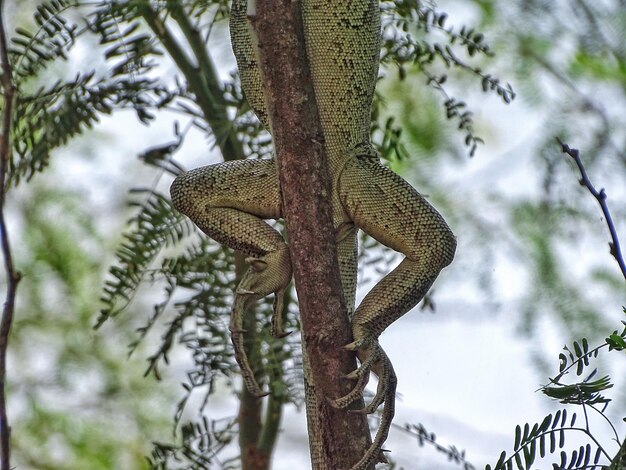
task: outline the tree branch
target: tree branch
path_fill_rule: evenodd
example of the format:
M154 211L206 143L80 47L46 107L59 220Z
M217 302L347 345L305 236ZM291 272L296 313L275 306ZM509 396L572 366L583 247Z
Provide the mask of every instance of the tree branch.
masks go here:
M579 154L579 150L571 148L557 137L557 140L562 148L562 152L568 154L575 162L580 172L581 176L579 183L587 188L591 194L595 197L599 204L603 213L611 235L612 240L609 244L611 254L616 260L625 279L626 279L626 264L622 253L618 236L606 201L607 197L604 189L597 191L591 182L587 174Z
M626 279L626 264L622 253L618 236L606 201L607 197L604 189L596 190L589 178L580 157L579 150L571 148L557 137L558 142L562 148L562 152L570 156L575 162L581 175L579 182L582 186L585 186L598 202L604 215L612 240L609 244L611 254L616 260L625 279ZM626 470L626 440L624 440L619 451L611 462L610 466L606 467L609 470Z
M257 37L261 69L275 147L284 215L301 314L306 402L312 465L314 470L346 469L354 465L367 450L371 441L366 416L331 408L327 399L342 396L351 389L351 382L340 378L357 367L354 355L341 348L350 341L351 335L340 281L330 201L330 176L323 143L323 135L306 58L299 2L290 0L256 0L256 15L250 18Z
M193 93L206 121L211 129L225 161L243 158L244 154L242 146L230 124L230 119L227 114L219 79L204 45L196 42L202 40L199 34L193 28L182 8L174 8L173 17L181 28L188 42L192 52L200 56L191 57L153 7L147 3L140 6L141 15L147 24L163 45L187 81L189 88ZM197 63L192 62L194 57Z
M5 222L4 211L6 189L6 177L10 155L10 136L15 89L12 80L12 71L8 56L6 33L4 27L4 17L3 13L4 1L0 0L0 57L2 73L1 81L4 103L2 118L0 141L0 233L1 245L7 282L7 291L0 326L0 470L10 470L10 427L8 422L6 406L6 356L9 336L14 314L16 291L21 276L14 268L7 227Z

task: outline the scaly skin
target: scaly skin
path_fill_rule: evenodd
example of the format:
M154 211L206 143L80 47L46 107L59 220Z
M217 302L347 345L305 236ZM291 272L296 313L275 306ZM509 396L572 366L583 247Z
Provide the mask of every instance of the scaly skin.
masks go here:
M342 285L351 321L354 341L345 347L357 352L361 366L348 376L359 380L349 395L330 401L335 407L344 408L361 396L371 369L380 379L374 400L360 412L371 413L385 403L380 427L370 449L352 469L360 470L385 459L380 449L388 434L394 412L396 377L391 363L377 341L381 333L422 299L442 269L452 261L457 242L442 217L419 193L400 177L383 166L369 142L370 117L380 49L380 12L377 0L301 0L306 47L333 181L332 188L333 221L336 229ZM187 215L209 236L229 247L247 253L250 267L236 291L231 324L232 339L244 382L251 393L258 396L264 395L253 374L243 349L242 317L246 305L274 292L278 299L293 275L288 250L281 235L263 220L282 218L277 172L273 160L241 160L196 169L178 177L171 186L172 201L177 209ZM246 18L246 0L233 0L231 11L231 38L244 92L260 120L269 129L264 95L253 42ZM356 283L356 231L363 230L380 242L404 254L406 258L373 288L354 311ZM274 308L273 334L284 335L279 320L280 308Z

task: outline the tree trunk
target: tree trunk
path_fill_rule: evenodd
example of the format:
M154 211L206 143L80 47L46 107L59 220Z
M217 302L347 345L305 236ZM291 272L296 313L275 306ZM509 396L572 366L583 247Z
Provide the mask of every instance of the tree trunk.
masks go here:
M352 340L341 286L332 218L330 176L323 143L323 137L304 47L299 0L256 0L256 15L251 19L258 41L260 62L275 148L284 214L301 316L307 417L313 470L331 470L348 469L357 462L369 447L371 440L366 416L332 408L326 399L342 396L355 384L341 377L356 368L355 355L340 348Z

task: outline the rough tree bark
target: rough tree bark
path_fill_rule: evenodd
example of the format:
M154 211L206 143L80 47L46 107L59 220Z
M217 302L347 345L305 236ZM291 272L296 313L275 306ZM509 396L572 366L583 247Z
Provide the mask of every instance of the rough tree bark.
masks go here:
M341 377L356 367L355 355L340 348L351 341L351 334L341 287L330 203L330 177L323 144L323 135L315 101L304 45L299 0L256 0L256 14L251 20L258 41L261 69L266 92L282 195L283 209L301 315L307 416L313 470L328 470L349 469L364 454L371 442L366 416L335 409L328 405L327 398L336 398L348 392L354 384Z

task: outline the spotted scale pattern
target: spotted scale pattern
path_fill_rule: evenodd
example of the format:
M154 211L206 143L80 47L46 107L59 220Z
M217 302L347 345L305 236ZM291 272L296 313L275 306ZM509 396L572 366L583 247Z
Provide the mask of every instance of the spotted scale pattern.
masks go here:
M419 193L400 177L383 166L369 143L370 116L380 49L380 12L377 0L301 0L306 47L333 180L332 204L343 290L351 321L354 341L345 347L357 351L361 366L349 375L358 381L350 393L331 402L335 407L344 408L360 397L371 370L379 377L379 386L373 401L361 411L369 414L385 403L381 424L370 448L352 470L363 470L384 459L381 449L389 430L394 412L396 377L390 361L378 343L378 337L387 327L421 300L443 268L451 262L456 248L456 240L442 217ZM232 337L245 385L255 395L262 396L263 392L255 380L243 349L242 316L245 305L273 292L282 293L291 278L291 267L287 247L281 235L263 220L282 218L279 184L273 160L245 160L214 165L194 170L178 177L171 187L172 200L176 208L190 217L206 234L225 245L249 255L250 268L237 289L231 324ZM247 0L232 0L230 25L231 39L244 92L250 105L264 125L269 129L263 85L256 56L255 45L246 17ZM362 229L380 242L404 254L406 258L373 288L355 311L356 271L356 232Z

